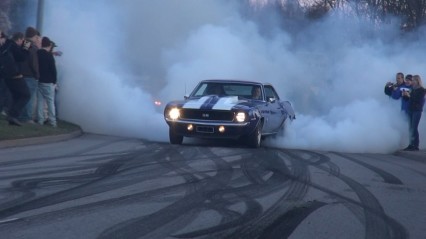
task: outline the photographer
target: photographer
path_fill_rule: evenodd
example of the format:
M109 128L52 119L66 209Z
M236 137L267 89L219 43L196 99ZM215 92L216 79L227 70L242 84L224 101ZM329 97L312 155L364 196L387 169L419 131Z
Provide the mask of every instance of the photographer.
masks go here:
M385 87L385 93L393 99L397 100L401 99L401 111L402 111L408 114L408 99L405 95L404 97L405 92L410 92L411 90L411 83L412 75L408 74L408 76L407 74L404 81L404 77L403 73L397 73L396 78L397 83L394 84L390 82L387 83Z
M400 72L399 71L396 75L396 81L395 83L391 82L387 82L384 89L384 93L389 96L391 97L392 96L392 92L398 89L398 87L402 85L404 82L404 74Z
M22 123L16 118L18 118L23 108L27 103L30 97L30 94L26 83L21 72L20 71L17 63L25 61L28 54L28 50L29 44L24 44L24 35L19 32L14 34L13 34L12 38L3 40L3 43L0 47L0 52L2 59L2 69L1 73L4 80L12 95L13 101L12 105L8 113L7 119L10 125L22 126Z

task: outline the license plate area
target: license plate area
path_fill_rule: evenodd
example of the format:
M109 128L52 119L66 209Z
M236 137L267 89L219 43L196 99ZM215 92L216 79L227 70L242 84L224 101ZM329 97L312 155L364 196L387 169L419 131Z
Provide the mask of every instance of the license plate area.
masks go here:
M214 127L210 126L197 126L196 129L197 132L200 133L214 133Z

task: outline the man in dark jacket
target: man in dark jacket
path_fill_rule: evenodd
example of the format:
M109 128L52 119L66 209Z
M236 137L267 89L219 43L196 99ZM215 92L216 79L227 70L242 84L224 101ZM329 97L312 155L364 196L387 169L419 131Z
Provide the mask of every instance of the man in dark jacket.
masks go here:
M21 122L17 119L19 116L23 108L27 103L29 101L30 95L27 85L20 70L19 71L18 62L25 61L28 53L26 51L30 44L24 44L24 37L22 33L15 33L10 41L10 39L5 39L0 47L0 52L2 59L2 68L1 73L12 95L13 101L11 108L8 113L8 120L10 125L14 125L21 126Z
M25 80L30 92L30 99L23 110L19 118L23 122L34 123L34 111L36 100L38 82L39 74L39 69L38 62L37 51L40 47L40 33L36 29L32 27L28 27L25 32L25 40L32 43L28 52L28 56L24 62L20 63L21 72Z
M8 110L9 110L12 103L12 100L10 92L1 74L0 75L0 114L5 115L6 117ZM2 32L0 30L0 46L4 44L6 40L6 35ZM0 67L0 72L1 70L1 66Z
M39 66L39 71L40 75L38 88L37 101L37 116L39 124L43 125L45 120L44 113L44 104L46 101L48 112L48 120L49 124L53 127L57 127L54 98L55 100L55 91L57 80L57 72L54 58L52 53L53 47L56 45L47 37L42 37L42 48L37 51Z

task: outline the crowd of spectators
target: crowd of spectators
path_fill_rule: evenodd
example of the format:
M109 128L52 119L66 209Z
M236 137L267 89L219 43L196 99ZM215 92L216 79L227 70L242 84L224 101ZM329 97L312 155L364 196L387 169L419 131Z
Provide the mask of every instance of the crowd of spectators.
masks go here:
M57 73L54 55L60 55L60 52L53 52L56 45L50 38L41 35L39 31L33 27L27 27L25 33L17 32L8 37L6 33L0 29L0 113L4 115L11 126L21 126L26 123L33 124L48 125L52 127L57 127L56 111L55 106L55 97L57 86Z

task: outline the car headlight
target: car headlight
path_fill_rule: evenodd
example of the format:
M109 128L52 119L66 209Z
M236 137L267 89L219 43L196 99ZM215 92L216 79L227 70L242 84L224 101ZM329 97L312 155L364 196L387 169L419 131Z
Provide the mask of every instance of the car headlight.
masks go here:
M173 108L169 111L168 115L171 120L177 120L180 116L180 110L177 108Z
M246 118L246 114L243 112L239 112L237 113L235 119L236 117L237 122L244 122Z

